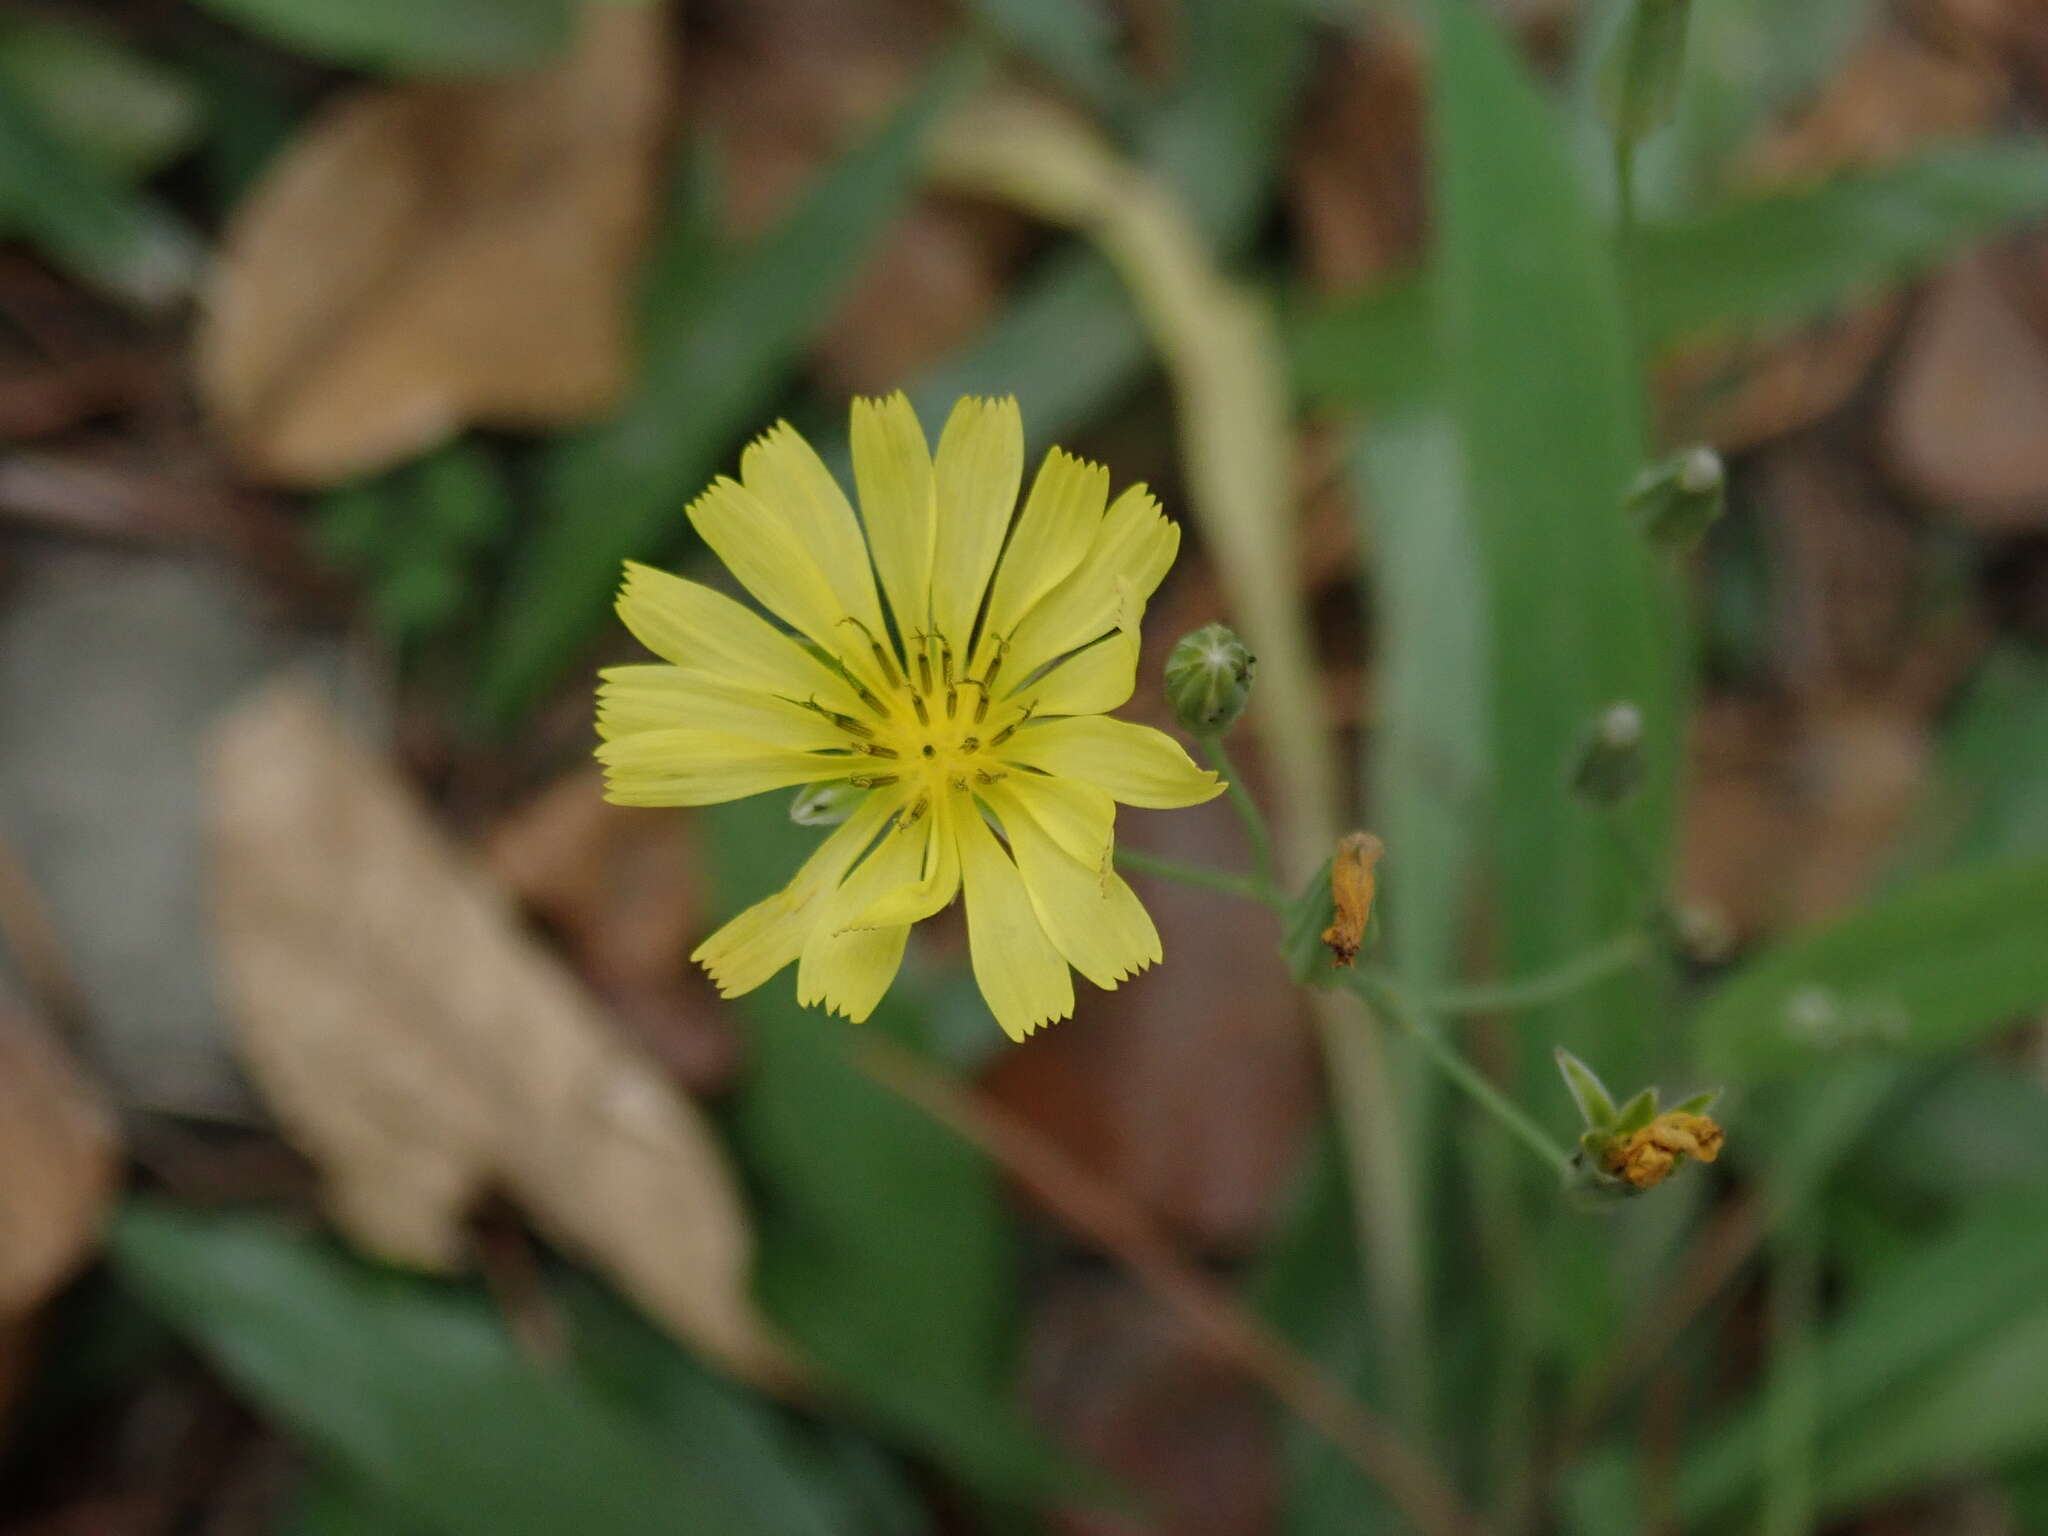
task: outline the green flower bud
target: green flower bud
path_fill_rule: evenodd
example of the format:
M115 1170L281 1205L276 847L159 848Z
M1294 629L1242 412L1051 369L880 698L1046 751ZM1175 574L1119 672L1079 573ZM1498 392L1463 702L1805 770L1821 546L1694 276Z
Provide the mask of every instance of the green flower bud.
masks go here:
M855 806L866 792L843 780L807 785L798 790L791 804L789 813L792 821L803 826L833 826L847 820Z
M1689 0L1631 0L1601 64L1599 87L1600 106L1616 142L1631 148L1674 118L1682 79L1690 8Z
M1596 805L1611 806L1624 802L1639 787L1645 773L1644 724L1640 709L1632 703L1619 702L1602 711L1583 744L1572 777L1573 792Z
M1248 701L1255 672L1256 660L1230 628L1213 622L1180 639L1169 655L1165 669L1166 695L1179 723L1198 737L1220 736L1238 720Z
M1644 471L1631 487L1626 506L1646 537L1665 547L1684 552L1696 547L1708 528L1725 512L1726 476L1720 456L1711 448L1699 446L1684 451Z

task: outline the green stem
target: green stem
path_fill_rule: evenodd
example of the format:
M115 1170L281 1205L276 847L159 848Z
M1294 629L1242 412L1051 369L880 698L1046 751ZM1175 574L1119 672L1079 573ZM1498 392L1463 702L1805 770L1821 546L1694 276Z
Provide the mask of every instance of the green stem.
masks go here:
M1217 892L1264 905L1276 911L1285 909L1285 897L1276 889L1256 876L1238 874L1164 858L1120 846L1115 851L1116 862L1126 867L1199 888Z
M1414 1008L1387 979L1369 972L1354 972L1349 987L1416 1042L1444 1075L1560 1176L1568 1171L1572 1155L1419 1017Z
M1244 784L1220 737L1203 737L1199 740L1205 757L1226 783L1228 797L1244 823L1251 849L1254 877L1260 888L1274 890L1272 845L1270 834L1263 815Z
M1650 952L1644 935L1631 932L1605 942L1548 971L1527 977L1408 995L1417 1010L1429 1014L1463 1014L1532 1007L1567 998L1589 986L1641 963Z

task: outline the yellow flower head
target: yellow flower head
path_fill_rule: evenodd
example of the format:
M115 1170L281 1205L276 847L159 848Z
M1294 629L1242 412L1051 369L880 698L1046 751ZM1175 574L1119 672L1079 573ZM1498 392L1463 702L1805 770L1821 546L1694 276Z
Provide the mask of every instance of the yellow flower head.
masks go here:
M694 527L744 588L795 632L785 632L718 591L630 563L617 608L627 627L665 663L607 669L598 698L608 799L630 805L703 805L799 785L838 785L849 813L780 892L737 916L694 953L727 997L751 991L795 960L800 1001L863 1020L896 975L910 926L964 894L973 971L996 1020L1013 1039L1073 1012L1072 968L1106 989L1161 958L1158 933L1111 863L1114 803L1173 808L1212 799L1224 787L1162 732L1105 717L1133 693L1141 611L1176 555L1179 533L1141 486L1109 502L1107 470L1052 449L1018 514L1023 434L1014 399L959 401L933 454L905 396L853 403L851 441L861 518L803 437L780 423L744 451L739 482L722 477L688 509Z

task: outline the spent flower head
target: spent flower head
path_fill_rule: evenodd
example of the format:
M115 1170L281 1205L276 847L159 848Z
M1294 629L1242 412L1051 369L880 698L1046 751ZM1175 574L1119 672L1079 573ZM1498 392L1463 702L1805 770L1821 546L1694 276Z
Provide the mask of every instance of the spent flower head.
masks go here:
M1688 1158L1708 1164L1717 1160L1725 1140L1722 1128L1706 1114L1718 1096L1717 1092L1701 1093L1669 1109L1660 1109L1658 1088L1647 1087L1619 1105L1593 1070L1566 1048L1554 1047L1554 1058L1584 1124L1569 1176L1574 1191L1595 1204L1635 1195L1662 1183Z
M739 481L721 477L687 511L693 526L741 585L788 630L708 587L630 564L617 608L627 627L663 661L605 671L597 711L608 799L630 805L699 805L804 785L793 813L810 824L837 823L783 890L737 916L694 953L727 997L750 991L795 961L799 999L862 1020L895 978L910 927L964 894L972 970L996 1020L1013 1039L1073 1012L1072 968L1106 989L1161 958L1158 935L1140 902L1111 866L1115 803L1172 808L1209 800L1225 787L1162 732L1107 717L1133 693L1143 607L1174 559L1180 534L1141 485L1108 500L1108 471L1053 448L1018 513L1024 438L1015 400L961 399L932 451L906 397L853 403L851 441L860 517L814 450L784 422L744 451Z

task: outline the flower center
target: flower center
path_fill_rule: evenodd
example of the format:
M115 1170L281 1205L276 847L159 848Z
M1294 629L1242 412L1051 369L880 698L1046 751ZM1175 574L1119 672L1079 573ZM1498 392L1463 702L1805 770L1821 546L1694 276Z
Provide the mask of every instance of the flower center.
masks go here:
M912 637L909 661L900 660L885 643L867 636L872 668L888 686L880 693L856 682L865 709L862 717L831 715L849 739L850 750L866 759L849 781L860 788L902 785L913 822L943 795L969 793L1009 775L995 752L1029 717L1033 707L1001 692L1003 650L997 645L978 674L970 674L945 635L930 632ZM841 669L851 681L856 673L843 664Z

